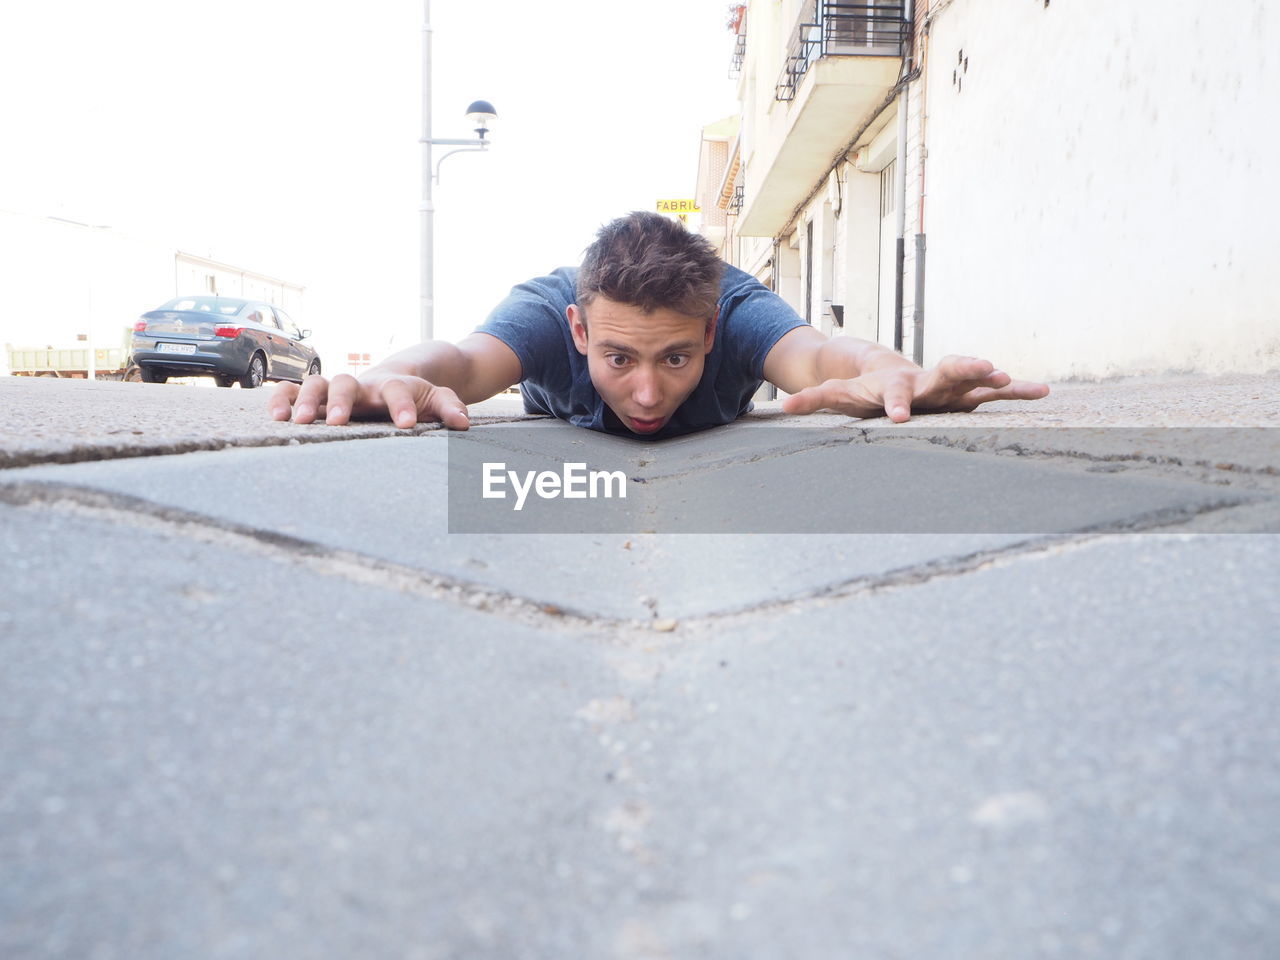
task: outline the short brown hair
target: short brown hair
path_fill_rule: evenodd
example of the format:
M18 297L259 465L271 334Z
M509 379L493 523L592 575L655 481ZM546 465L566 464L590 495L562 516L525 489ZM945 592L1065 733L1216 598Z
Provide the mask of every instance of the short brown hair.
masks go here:
M585 310L597 295L650 313L657 309L669 309L686 316L712 320L720 292L723 262L705 238L689 231L679 222L655 212L637 211L606 224L600 229L594 242L587 250L577 278L576 293L578 306Z

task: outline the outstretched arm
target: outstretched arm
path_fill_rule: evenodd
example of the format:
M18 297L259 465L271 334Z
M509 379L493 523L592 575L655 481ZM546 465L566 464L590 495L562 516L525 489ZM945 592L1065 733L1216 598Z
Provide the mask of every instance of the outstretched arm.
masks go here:
M322 417L331 425L347 424L352 417L390 419L397 427L408 428L419 422L440 422L452 429L464 430L470 427L465 405L492 397L521 379L521 364L513 350L496 337L475 332L456 344L434 340L403 350L370 369L358 379L343 373L328 380L321 376L308 377L301 386L285 382L273 393L269 408L273 419L310 423Z
M1005 399L1040 399L1050 392L1046 384L1015 380L985 359L949 355L927 371L882 345L849 337L828 338L812 327L799 327L782 337L766 357L764 371L766 379L791 395L782 402L784 412L805 415L825 408L854 417L887 416L896 423L906 422L913 412L969 411L986 402Z

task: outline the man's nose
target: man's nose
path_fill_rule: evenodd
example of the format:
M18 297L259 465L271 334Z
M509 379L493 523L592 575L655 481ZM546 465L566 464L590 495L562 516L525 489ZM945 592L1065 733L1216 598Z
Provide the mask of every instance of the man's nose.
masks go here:
M655 407L661 404L661 391L659 379L656 370L642 368L636 371L636 377L633 389L633 400L639 406L646 408Z

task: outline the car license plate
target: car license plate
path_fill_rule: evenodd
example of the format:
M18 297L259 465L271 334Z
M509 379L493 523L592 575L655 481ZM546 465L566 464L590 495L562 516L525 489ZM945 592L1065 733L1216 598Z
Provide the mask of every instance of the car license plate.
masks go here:
M185 344L163 343L157 343L157 351L162 352L180 354L194 354L198 347L194 344Z

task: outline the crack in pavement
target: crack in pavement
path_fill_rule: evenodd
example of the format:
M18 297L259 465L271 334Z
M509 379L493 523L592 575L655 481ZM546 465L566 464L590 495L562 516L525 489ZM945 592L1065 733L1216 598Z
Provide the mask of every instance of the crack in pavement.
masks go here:
M899 589L918 587L942 580L1006 566L1018 561L1058 556L1068 551L1111 543L1134 533L1182 538L1211 535L1171 529L1192 519L1236 506L1229 504L1201 509L1172 508L1153 512L1144 519L1104 525L1068 534L1044 535L993 548L916 563L874 574L862 574L789 596L689 618L684 622L692 626L708 623L725 623L777 612L788 612L797 607L817 607L831 602L876 595Z
M680 479L697 476L727 467L757 463L780 459L800 453L851 444L857 438L850 436L835 436L815 442L811 436L795 442L751 453L715 454L682 468L674 468L667 472L661 472L660 468L640 478L639 482L648 483L660 480ZM535 456L545 454L545 450L535 448L528 444L505 442L498 442L492 445L507 451ZM642 448L650 456L646 457L639 450L635 453L636 469L642 469L654 463L662 447ZM624 455L622 459L630 459Z
M638 479L645 483L694 477L725 468L782 459L800 453L856 443L943 447L954 451L990 456L1011 456L1057 464L1134 465L1141 473L1209 485L1242 485L1280 492L1280 468L1275 465L1258 466L1227 459L1155 453L1095 452L1078 448L1045 446L1020 439L1004 439L999 432L976 428L955 428L979 434L976 438L958 437L925 429L850 426L837 428L831 437L815 443L812 437L757 452L718 455L684 467L650 473ZM78 444L49 453L35 450L0 451L0 470L42 465L57 465L162 456L240 448L263 448L406 437L446 438L452 434L437 423L419 424L408 430L368 423L352 424L353 433L295 433L284 436L254 436L171 440L137 444ZM555 422L552 418L517 415L488 417L475 421L471 426ZM497 443L499 447L529 454L541 453L519 443ZM639 457L638 470L654 461ZM1135 428L1096 428L1103 439L1107 430ZM761 429L746 424L743 429Z
M11 452L0 450L0 470L45 465L60 465L216 451L232 448L260 448L380 438L395 435L391 432L346 437L329 435L260 437L246 439L228 438L158 442L154 444L124 444L115 446L99 444L79 444L50 453L26 451Z
M223 520L125 494L54 482L20 482L0 485L0 503L22 508L43 507L194 541L302 565L316 573L446 601L479 610L580 626L596 625L599 619L588 613L524 598L498 589L293 536Z
M832 435L816 442L812 437L758 451L720 454L664 470L659 463L651 472L635 476L637 482L648 483L697 477L725 468L779 460L802 453L855 444L900 445L914 449L940 447L957 452L1037 461L1069 468L1078 466L1086 472L1099 472L1097 466L1135 467L1134 474L1190 482L1210 486L1246 486L1280 493L1280 468L1274 465L1262 466L1243 462L1230 456L1182 456L1172 453L1120 452L1094 452L1083 448L1050 446L1001 436L1000 432L968 428L956 428L978 436L967 437L935 433L923 428L849 427L833 428ZM534 456L545 452L526 444L500 441L493 445L505 450ZM655 447L653 458L635 454L637 472L653 464L663 448ZM1095 443L1109 439L1105 431L1085 439ZM501 422L519 424L519 418ZM1105 428L1109 430L1130 430L1135 428Z
M448 432L438 423L425 423L406 429L361 423L351 425L352 432L317 432L293 433L278 436L258 435L161 440L151 443L78 443L52 451L43 451L36 449L0 450L0 470L46 465L58 465L163 456L200 452L214 452L227 449L248 449L419 436L445 436ZM473 426L524 421L523 417L488 417L474 422ZM345 431L347 427L333 427L334 431Z
M654 633L673 633L678 629L731 623L738 619L788 613L833 602L926 584L1024 560L1040 558L1112 540L1127 533L1170 533L1182 536L1198 535L1167 529L1238 504L1167 508L1118 523L1108 523L1070 533L1038 536L997 547L912 564L873 574L860 574L764 601L685 617L680 621L660 616L657 603L648 604L654 616L649 620L608 616L535 599L471 581L273 531L237 523L123 494L63 483L35 481L0 484L0 503L19 508L45 508L266 557L359 584L389 589L515 619L530 625L595 633L608 629L613 640L653 642Z
M1094 452L1079 448L1055 447L1002 438L998 432L987 433L976 439L921 432L918 436L884 433L880 430L864 430L868 443L939 446L960 452L1021 458L1057 463L1084 463L1096 465L1132 465L1157 468L1143 473L1212 485L1232 484L1239 479L1257 480L1262 488L1280 490L1280 483L1269 483L1274 478L1280 480L1280 469L1274 465L1258 466L1219 457L1180 456L1172 453L1118 452Z

